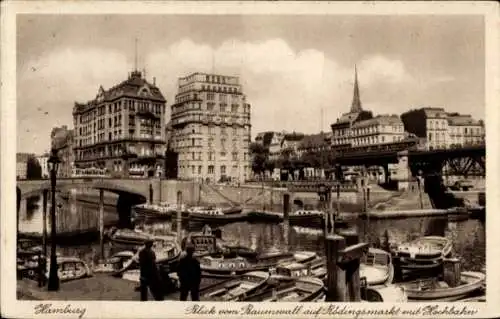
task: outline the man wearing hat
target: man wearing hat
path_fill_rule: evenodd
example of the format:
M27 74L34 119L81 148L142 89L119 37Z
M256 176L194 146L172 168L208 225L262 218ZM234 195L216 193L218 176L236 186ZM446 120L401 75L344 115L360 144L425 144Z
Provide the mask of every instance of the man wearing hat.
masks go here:
M189 242L186 246L186 255L182 257L178 264L178 268L177 272L180 284L180 300L183 301L187 300L188 293L191 293L191 301L199 301L199 290L201 279L201 270L199 261L195 259L193 255L195 250L193 245Z
M147 240L143 249L139 253L140 277L140 283L141 301L148 301L148 287L156 301L157 300L161 300L161 294L158 287L159 279L158 271L156 265L156 256L153 250L152 251L153 241L151 240Z

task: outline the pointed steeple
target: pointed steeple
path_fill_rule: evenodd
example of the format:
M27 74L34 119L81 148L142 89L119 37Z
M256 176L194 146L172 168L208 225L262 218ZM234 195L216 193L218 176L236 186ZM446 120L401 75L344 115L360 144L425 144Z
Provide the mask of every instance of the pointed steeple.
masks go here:
M362 111L362 107L360 98L359 91L357 75L357 68L355 64L355 75L354 90L352 103L350 112L353 113L360 112Z

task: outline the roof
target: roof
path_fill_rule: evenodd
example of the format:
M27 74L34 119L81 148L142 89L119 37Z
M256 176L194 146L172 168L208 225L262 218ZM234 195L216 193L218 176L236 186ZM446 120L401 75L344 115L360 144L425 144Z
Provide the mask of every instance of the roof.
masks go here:
M346 123L350 123L354 121L358 118L360 114L359 112L354 112L356 113L349 113L341 114L343 115L339 118L335 124Z
M355 128L364 127L373 125L377 124L382 125L403 125L403 123L400 117L396 115L380 115L371 119L365 120L360 121L353 124L352 127Z
M75 102L74 111L83 111L88 105L96 105L101 99L106 101L113 100L120 97L125 96L150 99L166 102L165 98L157 86L148 82L142 75L142 73L138 71L132 71L127 79L107 90L100 86L95 99L90 101L87 103L81 103Z
M292 133L288 133L284 135L284 140L289 141L299 141L303 139L305 135L302 133L298 133L294 132Z
M451 113L453 114L448 114L448 121L449 125L458 126L464 126L468 125L481 126L481 125L480 121L474 119L469 115L461 115L457 113Z
M317 134L305 135L300 144L299 148L305 148L316 147L325 144L327 144L326 139L330 137L328 133L319 133Z
M426 107L421 110L423 110L426 117L431 118L438 118L438 117L442 118L446 118L447 115L444 109L442 108L430 107Z

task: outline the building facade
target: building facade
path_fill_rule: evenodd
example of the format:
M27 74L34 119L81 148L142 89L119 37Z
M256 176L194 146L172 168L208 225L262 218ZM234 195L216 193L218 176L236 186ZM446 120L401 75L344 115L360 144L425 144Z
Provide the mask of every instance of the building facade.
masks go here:
M75 167L78 172L95 171L118 177L161 177L164 173L164 157L166 149L165 140L165 108L166 100L153 79L153 84L146 80L141 72L136 70L131 72L126 80L108 90L104 90L101 85L95 98L87 103L75 103L73 114L75 133L74 138L75 158Z
M179 178L188 179L206 180L214 182L231 180L242 181L250 177L251 171L249 148L251 137L251 125L250 121L251 107L247 102L238 77L201 73L194 73L178 80L178 92L175 98L175 103L171 107L172 143L172 150L178 154L178 170Z
M475 120L469 115L463 115L456 113L448 113L448 146L449 148L471 145L485 144L485 133L484 122Z
M470 115L461 115L457 113L447 113L444 108L429 107L414 109L402 114L401 118L407 131L414 134L418 137L425 138L426 144L426 148L430 150L437 149L444 149L452 147L460 147L468 145L479 144L484 143L484 126L482 122L474 120Z
M74 131L68 129L66 125L65 125L61 127L56 127L52 129L51 136L52 149L57 150L57 155L60 161L59 167L57 173L57 177L61 177L66 178L75 176L75 162L74 139ZM42 170L43 173L43 167Z
M349 141L353 147L359 146L372 145L397 142L403 140L405 136L404 126L402 120L396 115L380 115L369 119L355 122L350 128Z
M41 174L42 178L48 178L49 176L49 171L48 162L49 156L48 154L44 154L36 157L41 167Z
M26 179L27 177L27 173L28 159L33 156L33 154L25 153L17 153L16 156L16 179Z

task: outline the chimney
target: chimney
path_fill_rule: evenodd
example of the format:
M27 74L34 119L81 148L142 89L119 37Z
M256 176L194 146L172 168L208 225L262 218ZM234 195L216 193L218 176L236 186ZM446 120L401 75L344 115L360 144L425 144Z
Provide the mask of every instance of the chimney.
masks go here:
M156 85L156 77L153 77L153 85L157 86Z

